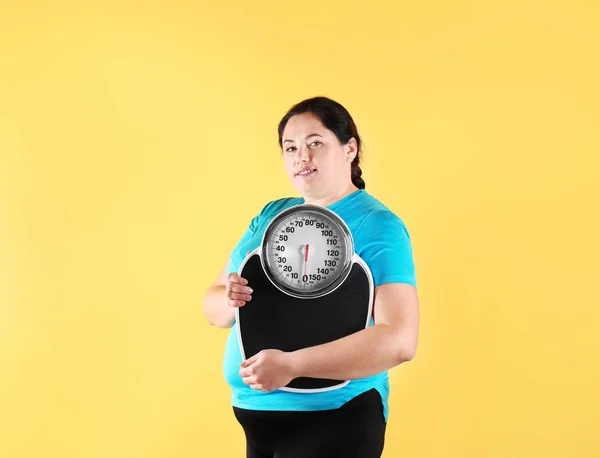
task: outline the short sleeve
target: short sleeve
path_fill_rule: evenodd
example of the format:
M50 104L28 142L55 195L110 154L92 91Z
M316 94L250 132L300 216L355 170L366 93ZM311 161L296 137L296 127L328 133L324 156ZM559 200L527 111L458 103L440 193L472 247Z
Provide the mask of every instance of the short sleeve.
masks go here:
M240 249L242 247L247 244L254 234L260 218L260 214L254 217L250 222L248 227L243 235L234 248L230 253L230 257L233 257Z
M368 264L373 276L375 286L388 283L407 283L416 287L416 275L410 236L406 226L398 216L388 211L375 211L367 216L354 236L357 254Z
M228 273L237 271L241 263L245 258L247 252L255 248L256 248L257 240L256 240L260 233L264 217L269 213L272 202L268 202L257 215L252 218L246 230L233 249L230 253L230 262L227 269Z

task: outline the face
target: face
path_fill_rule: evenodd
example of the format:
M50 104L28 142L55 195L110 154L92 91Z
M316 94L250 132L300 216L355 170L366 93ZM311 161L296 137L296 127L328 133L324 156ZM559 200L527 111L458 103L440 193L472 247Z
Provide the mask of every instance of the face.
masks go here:
M284 130L282 138L283 155L286 171L291 182L297 191L306 197L322 197L339 194L352 185L350 174L352 161L357 153L356 142L353 138L345 145L340 143L334 133L323 126L319 119L309 112L291 117Z

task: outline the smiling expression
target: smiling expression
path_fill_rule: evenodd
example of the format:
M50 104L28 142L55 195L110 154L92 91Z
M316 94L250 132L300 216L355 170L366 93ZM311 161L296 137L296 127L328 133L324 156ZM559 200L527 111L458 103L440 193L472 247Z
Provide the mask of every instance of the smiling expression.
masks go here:
M324 127L320 120L311 113L304 113L290 118L283 132L282 141L283 154L286 171L293 186L302 194L306 196L314 196L347 188L351 182L350 173L351 162L356 153L355 143L353 139L345 145L341 143L333 132Z

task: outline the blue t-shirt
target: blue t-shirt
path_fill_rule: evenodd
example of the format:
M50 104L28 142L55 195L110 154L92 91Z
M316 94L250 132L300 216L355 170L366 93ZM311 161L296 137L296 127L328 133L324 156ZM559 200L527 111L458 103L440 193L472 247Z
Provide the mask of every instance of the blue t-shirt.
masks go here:
M401 219L379 201L364 190L358 190L327 207L343 219L353 235L355 252L366 262L372 273L375 287L388 283L406 283L416 286L416 276L409 233ZM237 323L233 323L225 349L223 365L225 378L232 391L232 405L239 408L255 410L289 410L302 411L335 409L364 392L374 388L378 391L382 399L384 416L387 422L388 412L389 383L387 371L365 378L351 381L345 386L335 390L313 393L297 393L278 390L266 393L252 389L242 381L239 372L242 359L238 340ZM227 272L237 272L247 253L259 247L264 233L268 225L277 214L289 207L305 203L304 198L282 198L268 203L257 216L252 219L246 232L233 250Z

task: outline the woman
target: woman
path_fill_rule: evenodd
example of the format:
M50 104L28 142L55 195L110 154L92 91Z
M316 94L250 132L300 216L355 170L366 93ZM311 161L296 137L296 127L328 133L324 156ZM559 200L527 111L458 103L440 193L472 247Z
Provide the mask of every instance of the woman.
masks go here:
M248 458L380 457L383 450L388 413L388 370L415 357L418 337L419 309L410 237L404 224L396 215L366 191L360 167L361 140L354 122L345 108L329 98L316 97L301 102L290 109L278 125L279 141L287 174L301 197L280 199L268 203L252 220L247 230L233 251L226 266L206 294L203 305L205 315L211 324L231 329L225 351L224 368L226 379L232 390L232 403L234 412L246 435ZM346 222L353 236L356 253L367 263L373 275L375 290L371 326L347 337L322 345L291 352L267 349L242 362L235 320L235 307L242 307L252 299L251 285L236 273L246 254L260 246L262 235L272 218L288 207L305 203L326 207L335 212ZM316 393L296 393L278 390L297 377L308 377L349 380L349 384L340 389Z

